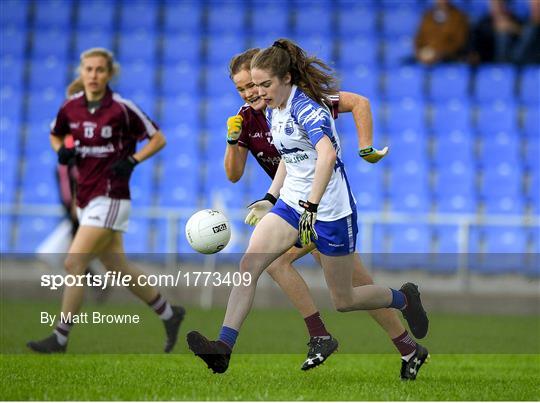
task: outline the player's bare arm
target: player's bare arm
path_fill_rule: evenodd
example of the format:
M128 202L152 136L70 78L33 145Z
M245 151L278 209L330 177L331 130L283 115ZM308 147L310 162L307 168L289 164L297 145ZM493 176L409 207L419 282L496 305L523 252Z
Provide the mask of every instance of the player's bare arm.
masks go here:
M352 112L356 128L359 147L359 155L368 162L372 163L376 163L386 155L388 151L388 146L380 150L373 147L373 128L371 107L368 99L360 95L354 93L341 91L340 94L340 100L338 110L340 112Z
M281 160L277 170L276 174L268 191L268 193L272 194L274 197L278 198L286 176L287 174L285 163L283 160Z
M164 135L160 130L153 135L143 148L133 155L133 156L139 163L149 158L165 147L166 143L166 139Z
M234 183L240 180L243 175L247 159L248 149L237 144L232 145L228 144L226 148L224 160L224 166L225 170L228 180Z
M50 142L51 146L56 153L59 150L63 144L63 137L56 136L51 134L50 137Z
M317 151L317 160L315 168L315 173L312 188L309 196L308 201L314 204L319 204L320 201L326 189L331 177L337 158L335 150L328 136L323 136L317 143L315 147Z

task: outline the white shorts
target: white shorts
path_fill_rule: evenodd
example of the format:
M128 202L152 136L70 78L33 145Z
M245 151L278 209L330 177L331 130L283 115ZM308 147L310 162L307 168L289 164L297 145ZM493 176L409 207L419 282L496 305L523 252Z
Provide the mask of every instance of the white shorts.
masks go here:
M111 229L117 231L126 232L128 228L130 211L131 211L131 201L127 199L114 199L104 196L98 196L90 201L86 207L82 208L77 207L77 217L81 226L91 226Z

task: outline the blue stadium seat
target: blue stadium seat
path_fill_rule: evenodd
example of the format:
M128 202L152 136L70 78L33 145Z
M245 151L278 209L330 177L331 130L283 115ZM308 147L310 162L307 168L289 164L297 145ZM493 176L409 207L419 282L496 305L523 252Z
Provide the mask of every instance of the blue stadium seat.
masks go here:
M0 89L0 119L5 120L7 124L18 125L21 119L22 111L23 99L22 92L17 88L13 88L6 86L2 86Z
M200 123L199 102L199 98L198 96L185 93L177 93L177 96L165 98L162 106L162 110L160 124L166 127L176 128L180 125L184 125L189 134L193 137L191 133L197 133Z
M464 99L468 98L470 74L470 71L468 67L464 65L442 65L433 68L431 75L429 89L429 98L435 102L446 102L450 99L464 100Z
M460 253L458 234L459 230L457 225L432 225L431 227L435 241L433 253L430 257L429 270L435 273L452 274L457 272L459 266L461 254Z
M249 183L247 187L247 198L252 201L257 200L264 196L268 190L271 183L271 179L263 170L255 160L255 159L249 156L244 173L240 181L248 181Z
M389 209L393 212L400 213L422 214L430 212L431 206L431 198L428 189L428 184L425 182L421 182L417 185L414 185L414 189L409 189L399 188L395 190L391 188L389 189L390 197Z
M2 26L0 33L0 51L3 58L10 57L15 60L22 60L24 57L24 53L26 49L27 43L27 35L26 31L22 28L18 27L8 27Z
M518 198L514 196L502 195L488 195L484 200L484 208L483 212L486 214L517 215L523 215L525 211L525 202L524 198Z
M11 252L11 248L12 224L12 216L2 215L0 217L0 252L2 254Z
M208 162L204 173L203 188L204 206L211 206L218 202L225 206L229 206L233 204L240 205L246 205L251 202L248 198L248 185L247 181L243 180L233 184L227 179L224 169L222 159L216 161Z
M323 3L314 2L307 8L304 3L296 7L295 30L295 35L319 35L327 37L331 35L332 27L332 11L328 6Z
M5 57L2 56L0 59L0 77L9 77L9 82L3 82L6 80L3 79L0 85L1 96L4 103L4 97L7 95L3 92L7 89L11 90L9 95L20 95L18 91L21 91L22 82L25 69L25 64L23 60L19 59L15 59L9 56Z
M206 95L211 99L219 98L227 96L230 97L236 97L240 107L243 102L239 97L233 82L229 79L227 67L223 66L212 68L207 68L205 80Z
M60 93L64 93L67 87L68 67L64 60L57 59L53 57L51 57L44 60L37 58L32 60L29 66L30 76L30 92L34 95L38 92L43 92L46 90L52 91Z
M375 11L369 8L354 8L352 9L342 9L338 10L337 19L338 17L338 33L341 38L348 39L345 41L341 41L342 44L346 43L352 37L357 37L360 35L366 35L369 37L373 37L376 29L376 24L377 20Z
M530 171L539 170L540 166L540 162L537 155L540 155L540 148L539 141L538 137L530 137L526 139L525 144L524 151L524 161L526 168L530 170Z
M516 71L514 67L506 65L492 65L490 66L482 66L478 68L474 82L474 96L477 101L482 103L486 102L490 103L496 100L506 101L514 98L515 90L515 85Z
M129 32L129 35L120 35L118 51L118 57L123 63L136 62L149 62L156 59L156 35L150 32L140 31L136 31L133 33Z
M38 123L44 122L50 123L56 116L65 99L62 92L51 89L45 89L40 92L36 92L31 94L28 99L28 113L33 122Z
M389 132L387 138L387 143L391 150L399 150L400 156L404 156L408 161L407 154L412 155L418 153L423 154L427 154L428 139L427 134L422 130L412 130L408 129L400 132Z
M234 31L238 33L243 32L244 34L247 25L246 22L247 15L246 14L247 7L245 2L240 2L236 3L220 4L207 8L207 28L209 33L213 35L219 35L231 33L231 21L236 21L235 25L236 27ZM257 20L257 16L255 16L255 20Z
M523 173L520 165L513 162L503 162L483 170L481 186L481 192L484 196L499 195L505 195L518 198L520 197L523 191Z
M414 156L409 153L396 150L396 153L388 154L388 161L391 165L389 181L387 188L389 192L397 193L399 192L403 193L411 191L418 191L419 193L425 191L428 181L429 170L428 169L427 160L421 152Z
M36 7L35 9L34 26L38 28L67 27L71 25L72 8L74 3L69 0L45 0L34 3Z
M406 66L387 71L385 83L385 91L386 98L390 101L398 101L404 98L413 98L419 100L423 99L424 95L424 68L417 66Z
M22 202L30 204L55 204L59 202L59 195L58 186L55 177L55 166L54 164L48 167L39 164L40 161L27 161L25 174L23 178L22 189ZM39 176L35 174L39 172Z
M517 132L510 133L508 132L500 131L491 135L482 137L482 145L480 155L481 162L488 163L494 162L497 164L501 161L507 162L511 164L519 163L520 159L520 148L521 142Z
M10 23L14 26L20 27L24 27L27 25L28 15L28 8L29 2L22 2L19 0L4 0L2 3L2 11L0 14L0 22L2 27L8 26Z
M473 261L471 265L471 271L481 274L487 274L516 273L521 272L525 262L525 255L527 248L527 232L522 228L487 226L479 229L482 248L480 254L473 257Z
M538 107L532 107L527 108L524 116L523 127L523 133L527 136L531 138L537 137L540 132L540 112Z
M252 32L254 37L266 36L275 32L277 35L273 36L274 40L280 37L287 37L290 32L290 16L287 2L270 2L264 1L253 5L255 11L252 15ZM267 41L257 46L265 47L273 45L271 41ZM272 21L271 26L260 21Z
M67 59L70 45L70 36L66 35L66 31L55 29L49 29L45 30L36 30L33 34L33 41L32 54L34 58L43 58L54 57L59 60L63 60Z
M419 13L415 10L411 10L403 8L401 9L395 9L387 10L381 14L382 20L382 34L388 38L396 38L402 36L407 36L412 37L415 35L419 22Z
M160 182L158 194L159 198L158 205L161 207L170 207L174 208L194 206L198 204L199 190L199 180L198 175L185 175L186 171L198 165L198 159L194 156L186 154L179 154L175 159L171 159L164 162L163 170L164 172ZM178 169L179 166L183 169Z
M436 203L437 212L442 213L471 213L476 211L477 207L476 199L475 172L473 166L462 161L454 161L447 165L445 164L440 165L436 175L435 174L434 193L437 202Z
M14 252L21 253L35 253L37 248L51 233L57 227L60 222L59 218L55 217L21 217L16 220L18 229L16 232L17 235L15 241Z
M186 1L182 2L176 0L167 4L166 4L164 12L164 22L163 29L168 34L181 32L191 34L199 33L203 24L201 23L203 12L203 3L199 2Z
M488 136L501 131L510 132L517 132L518 130L517 107L513 104L502 102L495 102L491 104L480 105L478 109L478 113L476 125L477 131L484 136Z
M318 35L312 35L308 36L304 34L299 35L292 38L301 48L305 50L308 55L312 55L317 57L322 60L326 63L330 65L335 63L335 59L333 49L334 45L332 40L324 36Z
M388 103L386 111L385 127L387 131L394 132L401 132L407 130L425 130L425 110L423 102L420 102L411 98L407 98L399 102Z
M473 131L472 127L471 112L471 106L467 101L451 100L452 101L438 103L433 106L430 124L432 132L440 136L445 136L452 131L458 131L462 132L466 135L471 136Z
M200 35L188 33L180 33L172 35L174 34L165 35L163 41L163 61L165 65L174 65L180 63L180 62L192 64L196 66L199 65L201 54L201 40Z
M143 218L131 217L129 221L129 226L127 231L124 235L124 244L126 253L131 254L147 254L150 250L149 240L150 236L150 220Z
M76 33L75 39L75 46L76 58L83 52L91 48L99 47L108 49L112 51L113 45L113 33L99 30L93 30L89 31L85 30L81 30Z
M413 42L412 38L408 36L404 36L393 40L388 39L384 41L383 52L383 58L385 66L396 66L405 64L408 60L414 56L414 51Z
M132 175L130 182L130 191L132 203L132 207L147 207L152 205L154 192L153 185L154 184L153 177L156 158L151 158L138 166Z
M77 28L80 32L89 30L110 31L114 24L114 19L118 2L97 1L95 2L82 2L78 3L77 12L78 10Z
M376 70L371 69L364 66L359 66L357 67L343 70L342 74L341 87L342 90L358 93L366 97L371 101L380 98L379 83L379 77Z
M161 85L161 90L162 94L169 98L178 96L191 97L192 95L197 93L200 86L200 73L201 71L198 65L184 61L177 64L168 65L162 68Z
M152 246L152 252L157 255L158 258L166 258L166 253L171 253L173 245L169 245L169 238L168 240L169 231L168 222L163 219L155 221L154 228L155 239ZM174 247L182 254L181 259L186 259L190 256L186 254L194 255L195 253L187 241L185 234L185 227L187 220L186 218L175 223L177 229L173 237ZM196 212L195 207L192 213Z
M524 69L521 75L519 98L521 102L532 106L538 108L540 101L540 69L537 67L532 67L532 66Z
M207 60L210 65L228 65L229 61L233 55L240 53L246 50L246 39L243 35L235 34L223 34L217 35L207 37Z
M0 169L2 174L0 176L0 201L4 204L9 204L15 202L14 198L17 190L16 183L18 164L18 153L12 151L18 151L16 146L6 146L6 144L2 144L0 151Z
M394 224L386 226L387 236L389 239L389 245L388 254L384 257L385 261L385 268L392 270L407 270L417 268L425 268L429 254L431 250L431 233L428 226L424 224Z
M150 94L154 94L156 88L155 71L155 67L150 58L149 61L142 61L130 63L123 63L121 67L122 68L116 85L115 86L120 94L131 94L138 91L144 92Z
M376 36L356 36L339 42L339 60L340 73L345 74L354 68L362 66L373 68L378 64L379 52L379 43Z
M470 134L458 130L454 130L448 133L437 135L433 155L433 160L438 167L449 167L449 164L455 161L460 161L465 165L472 165L473 163L474 140Z
M121 8L120 17L120 31L130 35L134 31L142 31L148 33L155 32L157 25L158 3L141 0L142 1L134 1L123 3Z

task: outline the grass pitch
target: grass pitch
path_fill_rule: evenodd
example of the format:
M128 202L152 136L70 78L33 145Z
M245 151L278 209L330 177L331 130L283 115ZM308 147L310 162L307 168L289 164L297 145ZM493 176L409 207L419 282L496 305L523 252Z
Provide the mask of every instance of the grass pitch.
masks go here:
M46 310L53 314L58 308L58 303L3 301L1 310L0 400L540 400L540 374L539 317L431 315L431 333L423 342L431 351L431 360L421 371L416 382L399 382L400 359L389 340L367 315L322 312L328 327L340 342L340 352L332 356L323 366L307 372L299 371L305 355L307 337L303 323L296 312L291 310L258 310L251 314L242 330L229 370L223 375L212 374L199 359L189 354L185 341L186 331L198 329L209 336L217 335L223 314L221 309L206 311L189 309L175 353L170 355L160 354L164 337L159 320L143 304L108 305L104 306L86 305L85 311L99 310L104 313L138 313L142 317L140 325L81 325L73 329L67 355L44 356L28 353L25 346L26 341L46 336L51 329L39 323L39 311Z

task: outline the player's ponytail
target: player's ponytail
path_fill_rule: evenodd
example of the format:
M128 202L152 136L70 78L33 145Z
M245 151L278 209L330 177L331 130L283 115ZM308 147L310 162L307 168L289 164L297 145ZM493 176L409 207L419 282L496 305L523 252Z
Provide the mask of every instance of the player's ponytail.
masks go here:
M69 84L66 90L66 97L70 97L75 94L79 92L84 91L84 86L81 78L77 77Z
M332 69L319 58L312 56L308 56L304 50L288 39L278 39L272 46L262 50L254 57L250 67L268 71L273 75L281 79L285 77L287 73L290 73L292 83L298 86L307 95L316 102L323 100L329 104L328 97L338 92L338 85L337 80L331 75Z

